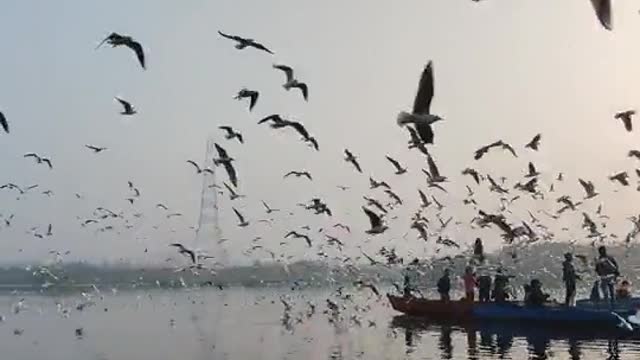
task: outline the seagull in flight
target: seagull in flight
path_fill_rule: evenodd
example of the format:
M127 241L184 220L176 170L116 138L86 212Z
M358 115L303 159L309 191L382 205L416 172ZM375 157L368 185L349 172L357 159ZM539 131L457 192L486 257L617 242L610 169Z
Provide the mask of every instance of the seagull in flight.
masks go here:
M442 120L441 116L434 115L430 113L430 107L434 94L434 85L433 66L430 60L423 70L419 83L417 93L415 97L412 112L408 113L404 111L400 112L397 118L397 123L401 126L409 124L415 124L416 129L421 139L427 144L433 144L434 134L431 125L436 122Z
M194 161L190 160L187 160L186 162L194 166L196 169L197 174L205 173L214 174L213 170L207 168L203 169Z
M298 81L294 76L294 72L292 68L286 65L274 64L272 68L280 70L284 72L286 77L286 81L283 85L283 88L288 91L292 88L298 88L302 93L304 99L308 102L308 87L306 83Z
M50 159L43 157L35 153L28 153L23 155L24 158L28 158L31 157L35 159L38 164L44 163L47 164L50 169L54 168L53 167L51 162Z
M95 153L99 153L106 150L108 149L105 147L98 147L91 145L85 145L85 147L91 150Z
M528 167L528 173L524 176L527 177L536 177L541 174L537 171L537 170L532 162L529 162Z
M416 148L425 155L429 156L429 153L425 145L425 143L420 137L420 136L415 128L409 125L406 127L410 135L410 141L408 142L409 146L408 147L409 149Z
M401 165L399 162L388 155L386 155L386 159L394 166L396 170L395 174L398 175L399 175L403 174L407 172L407 169L401 166Z
M530 142L525 145L525 148L529 148L535 151L539 150L539 146L541 138L541 134L539 132L538 134L534 136Z
M230 126L219 126L218 128L225 131L226 132L225 137L225 139L230 140L237 138L240 143L243 143L243 137L241 133L237 132Z
M428 177L429 184L445 182L448 181L446 177L441 175L437 166L432 156L431 155L427 156L427 160L429 169L429 173L423 170Z
M196 252L193 250L187 248L183 245L179 243L173 243L168 246L170 246L178 248L178 252L182 255L188 256L191 260L193 264L197 264L197 259Z
M481 178L479 173L475 169L471 168L467 168L462 171L462 175L468 175L472 177L477 184L480 184L480 180Z
M4 131L4 132L8 134L10 132L8 122L5 116L1 111L0 114L0 125Z
M106 42L114 48L120 46L125 46L134 51L139 62L142 68L146 70L145 60L145 56L143 48L141 44L135 40L130 36L123 35L113 32L102 41L96 48L97 49L101 46Z
M640 160L640 150L637 150L633 149L635 150L630 150L628 153L628 157L635 157L635 158Z
M308 235L297 233L299 232L294 231L290 231L283 237L287 238L291 237L291 236L295 238L301 238L305 239L306 243L307 243L308 247L312 247L312 243L310 238Z
M262 201L263 206L265 207L267 215L268 214L270 214L274 212L280 211L279 209L275 209L270 207L269 206L265 201Z
M611 31L613 26L612 22L611 5L611 0L590 0L593 6L599 21L604 28Z
M214 159L214 163L217 167L217 165L222 164L224 167L232 184L237 188L238 184L237 174L232 164L233 158L229 157L229 156L225 149L221 147L218 143L214 144L218 154L218 158Z
M599 194L595 191L595 187L594 184L590 181L586 181L582 179L579 179L579 182L584 189L585 193L586 191L585 199L589 199L594 197L598 195Z
M256 104L259 97L259 92L254 90L250 90L246 88L242 88L237 94L234 98L234 99L239 100L241 100L245 98L250 98L249 112L253 109Z
M632 116L636 115L636 110L626 110L628 111L624 111L616 113L614 117L617 119L622 121L626 130L629 132L633 131L632 130Z
M364 196L363 195L364 200L368 202L366 203L370 206L373 206L380 210L382 212L386 214L387 212L387 211L378 200Z
M123 110L120 114L122 115L129 116L136 114L137 112L133 106L127 101L121 98L117 97L114 98L123 106Z
M299 177L303 176L308 178L309 180L313 180L311 174L307 171L291 171L284 175L284 178L286 178L292 175Z
M245 227L249 225L249 222L245 220L244 216L236 209L234 207L232 208L239 220L239 224L237 225L240 227Z
M229 192L229 197L232 201L239 198L245 197L244 195L240 195L232 188L225 182L223 182L224 185Z
M620 172L609 177L609 180L618 182L622 185L624 186L628 186L629 185L628 178L629 176L627 172L625 171L621 172Z
M358 172L362 173L362 170L357 160L357 157L352 154L348 149L345 149L344 151L345 157L345 161L351 163L355 168Z
M384 181L377 181L371 177L369 177L370 185L370 189L375 189L379 187L384 187L388 189L391 189L389 185Z
M375 213L369 209L363 206L362 208L365 213L368 217L370 222L371 228L365 231L368 234L374 235L382 233L389 228L383 223L382 218Z
M263 45L259 43L252 39L247 38L243 38L239 36L226 34L221 31L217 32L223 37L237 42L235 46L236 49L240 50L244 49L248 47L252 47L256 49L264 51L270 54L273 54L273 52Z
M426 195L422 190L418 189L419 195L421 200L421 204L420 205L422 208L426 208L430 206L431 204Z

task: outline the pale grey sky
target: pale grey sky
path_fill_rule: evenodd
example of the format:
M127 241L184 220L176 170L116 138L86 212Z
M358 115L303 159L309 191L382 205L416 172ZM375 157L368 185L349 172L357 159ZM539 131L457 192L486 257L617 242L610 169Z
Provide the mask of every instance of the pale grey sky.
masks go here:
M525 219L527 207L557 209L554 199L565 192L576 198L583 196L576 177L593 180L602 194L583 208L591 213L600 201L613 218L609 229L623 236L631 225L623 219L636 211L635 176L630 187L617 192L606 176L618 170L634 170L636 163L625 154L639 142L637 133L626 133L612 113L638 106L640 67L640 15L632 2L615 3L614 32L602 30L587 0L484 1L477 4L469 0L355 1L148 1L79 2L16 1L4 6L0 18L2 53L0 60L0 108L10 121L11 135L0 135L0 183L41 184L38 190L16 201L16 192L0 191L0 215L16 214L12 228L0 227L0 263L46 259L49 249L72 250L70 259L113 260L121 257L134 261L161 262L171 251L166 245L173 240L191 243L199 212L201 180L184 161L190 158L202 163L206 139L214 136L237 160L241 193L248 196L234 203L255 223L247 229L238 229L226 195L221 203L220 223L234 262L269 257L258 250L250 259L241 254L256 235L265 238L259 243L279 254L315 258L302 241L279 247L283 233L305 224L330 228L337 220L353 227L351 236L339 236L348 244L346 252L356 254L358 244L372 254L382 245L428 257L436 248L417 239L413 231L403 240L417 203L416 188L427 188L419 168L427 166L420 155L406 149L407 133L394 123L397 112L411 108L420 72L428 60L434 60L436 93L431 110L447 119L435 126L436 139L432 151L443 174L451 177L448 196L429 190L450 207L443 212L465 223L445 234L469 244L478 234L494 247L500 244L495 230L472 231L466 225L474 213L460 206L468 180L459 174L469 164L484 173L507 174L513 183L525 173L527 161L534 161L542 172L543 187L547 188L559 170L567 174L564 185L556 185L557 193L535 205L529 199L516 204L511 220ZM389 218L391 230L369 241L363 232L369 223L360 209L364 193L386 201L385 193L368 190L368 175L388 181L407 203ZM117 232L94 234L99 225L81 228L76 217L87 219L98 205L127 213L144 212L133 231L116 224ZM319 154L307 147L290 131L278 132L255 124L259 119L274 112L303 122L320 143ZM149 70L141 71L130 50L104 47L94 52L97 43L112 31L133 36L145 46ZM297 93L282 90L283 74L270 68L276 62L293 66L298 77L309 84L310 98L306 104ZM276 52L274 56L252 50L236 51L232 42L218 37L217 30L257 39ZM518 160L496 151L477 163L472 158L475 148L498 139L512 143L520 153ZM294 205L320 195L335 212L333 220L304 213ZM580 211L562 218L556 230L558 241L585 235L580 229ZM266 217L260 203L263 198L276 208L296 210L296 217L276 216L273 229L255 221ZM231 97L243 86L262 91L254 112ZM124 120L113 98L117 94L131 101L140 113ZM245 145L225 141L218 125L231 125L245 135ZM342 159L345 146L359 156L365 175L359 176ZM54 170L50 171L21 156L32 151L52 157ZM482 185L477 197L483 209L497 212L498 202ZM383 155L394 156L409 167L409 174L396 177ZM289 169L308 169L316 180L281 179ZM540 153L524 151L523 146L537 132L544 134ZM162 212L153 206L160 201L186 216L166 221ZM48 223L54 224L54 237L36 239L27 230L36 225L44 232ZM141 198L132 208L127 201L129 179L143 192ZM110 148L97 156L82 147L87 143ZM51 188L56 194L49 199L39 193ZM353 188L345 193L335 188L339 183ZM317 244L324 241L320 233L312 235ZM75 198L76 191L86 196L81 201ZM571 232L559 231L568 224Z

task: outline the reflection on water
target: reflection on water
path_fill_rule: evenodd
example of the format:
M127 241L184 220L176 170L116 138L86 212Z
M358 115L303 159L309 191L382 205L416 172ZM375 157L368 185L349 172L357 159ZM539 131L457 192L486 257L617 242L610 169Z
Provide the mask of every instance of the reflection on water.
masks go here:
M32 360L40 359L55 360L92 359L100 360L225 359L432 359L640 359L640 342L635 339L615 339L592 328L576 332L522 325L431 323L396 314L382 298L361 292L342 298L328 291L294 291L283 297L284 289L258 289L232 288L222 291L209 289L176 291L157 290L148 292L99 293L56 296L0 295L0 313L6 318L0 325L0 345L5 359ZM17 310L16 305L23 298L22 306ZM329 305L328 299L338 306Z

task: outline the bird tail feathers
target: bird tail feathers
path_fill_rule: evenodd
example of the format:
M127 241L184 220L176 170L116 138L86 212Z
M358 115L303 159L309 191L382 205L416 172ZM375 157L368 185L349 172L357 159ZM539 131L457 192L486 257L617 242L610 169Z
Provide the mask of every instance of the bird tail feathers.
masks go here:
M399 113L397 117L397 124L400 126L406 125L414 122L413 117L412 115L404 111L403 111Z

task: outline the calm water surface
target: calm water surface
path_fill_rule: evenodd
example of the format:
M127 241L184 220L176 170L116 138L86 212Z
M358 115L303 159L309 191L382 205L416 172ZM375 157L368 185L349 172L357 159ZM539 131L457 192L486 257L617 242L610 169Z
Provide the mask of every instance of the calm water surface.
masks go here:
M418 322L399 316L389 307L384 298L379 299L367 291L334 292L311 290L229 288L222 291L217 289L181 290L164 290L117 292L105 289L97 293L54 296L7 294L0 296L0 313L4 315L4 322L0 323L0 344L3 359L27 360L46 359L50 360L97 359L121 360L206 359L505 359L640 359L640 341L632 340L594 339L588 334L573 338L552 329L537 329L525 326L515 327L492 326L479 328ZM339 305L338 311L328 309L326 298ZM291 307L287 312L281 300L282 294L288 294L284 300Z

